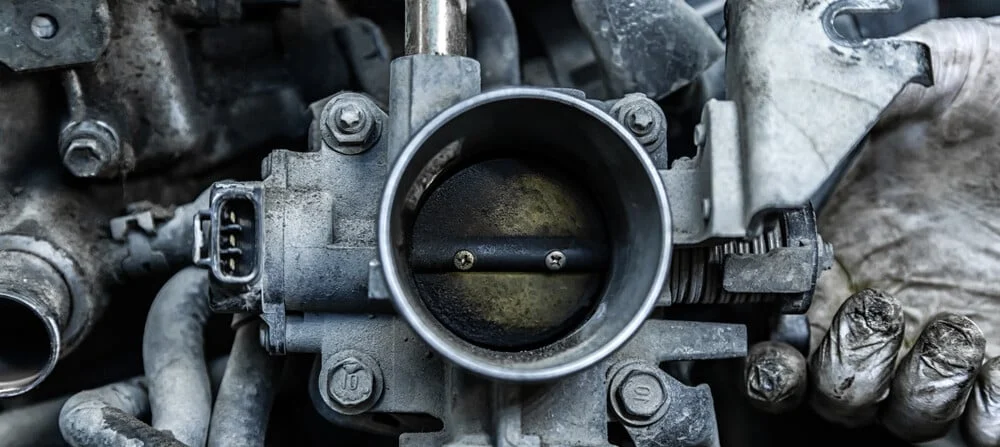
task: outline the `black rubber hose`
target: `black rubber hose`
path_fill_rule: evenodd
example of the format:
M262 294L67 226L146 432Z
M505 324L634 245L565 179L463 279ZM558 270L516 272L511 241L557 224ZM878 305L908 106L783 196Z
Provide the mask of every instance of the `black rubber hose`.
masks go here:
M239 325L213 411L208 440L208 447L243 446L264 446L270 412L275 392L275 383L278 361L264 350L259 341L260 321L253 317L238 315L234 318L234 325Z
M150 410L146 386L144 378L136 378L95 389L81 392L75 395L66 402L59 415L59 427L65 441L75 447L122 447L138 445L154 445L158 447L186 447L183 443L176 440L171 434L154 429L140 419L148 415Z
M66 396L32 404L27 406L5 410L0 415L0 443L5 447L31 447L55 445L63 445L63 439L59 427L59 415L61 409L70 396Z
M157 429L171 432L178 440L190 446L204 446L207 438L211 411L211 386L205 358L203 331L210 313L208 298L208 279L206 271L195 267L188 267L175 274L160 290L151 307L147 318L143 340L143 358L144 368L149 385L149 397L152 414L152 426Z
M481 81L483 89L502 86L517 85L521 84L520 56L517 29L510 8L505 0L469 0L467 18L472 36L476 58L481 64Z

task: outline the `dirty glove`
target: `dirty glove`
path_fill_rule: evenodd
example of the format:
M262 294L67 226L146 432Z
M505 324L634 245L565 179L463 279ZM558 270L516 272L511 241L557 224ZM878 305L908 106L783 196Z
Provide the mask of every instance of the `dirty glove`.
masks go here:
M928 88L910 84L892 104L870 136L861 158L844 178L820 217L820 231L835 248L836 265L822 276L810 313L812 353L808 362L794 348L774 341L753 346L747 360L745 374L746 394L757 407L772 412L786 411L806 401L822 418L850 427L879 423L902 440L920 442L942 437L959 419L966 441L973 446L1000 446L1000 304L1000 22L981 19L941 20L918 27L902 37L925 42L931 49L935 86Z

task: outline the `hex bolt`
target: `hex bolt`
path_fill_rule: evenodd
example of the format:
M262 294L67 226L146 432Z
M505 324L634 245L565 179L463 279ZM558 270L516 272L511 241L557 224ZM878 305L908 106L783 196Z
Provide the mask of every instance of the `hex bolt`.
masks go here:
M327 385L329 396L333 402L347 410L358 410L363 411L374 402L375 398L380 394L377 388L381 386L381 377L377 377L378 371L357 357L349 356L336 363L330 371Z
M37 38L43 40L53 39L58 31L58 26L55 20L50 15L40 14L33 17L30 23L30 28L33 35Z
M337 152L347 155L353 155L362 153L374 146L380 139L385 116L375 103L363 95L355 93L341 93L328 100L320 113L320 133L324 144Z
M632 135L643 146L647 152L654 152L665 145L666 138L666 130L667 124L663 113L658 105L643 94L628 94L613 105L609 111Z
M645 107L639 107L627 113L626 122L629 130L638 136L648 135L655 128L655 117L652 111Z
M632 371L619 386L615 394L618 403L622 411L632 418L637 419L648 419L654 417L666 402L666 391L659 378L650 372L642 371Z
M564 253L559 250L551 250L546 254L545 259L545 264L548 269L552 271L558 271L564 267L566 261L566 257Z
M466 271L471 269L475 262L475 257L473 253L467 250L459 250L455 255L453 261L456 268L462 271Z
M62 160L64 165L74 176L83 178L112 176L117 173L121 156L121 146L117 137L108 125L102 122L94 120L86 120L72 123L65 128L60 136L62 152Z

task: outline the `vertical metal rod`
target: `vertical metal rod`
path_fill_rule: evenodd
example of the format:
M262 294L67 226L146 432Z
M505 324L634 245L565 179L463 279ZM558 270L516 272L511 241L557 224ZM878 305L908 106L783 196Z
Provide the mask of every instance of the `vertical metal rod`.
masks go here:
M405 50L407 55L421 54L465 56L467 51L467 0L406 0L405 7Z

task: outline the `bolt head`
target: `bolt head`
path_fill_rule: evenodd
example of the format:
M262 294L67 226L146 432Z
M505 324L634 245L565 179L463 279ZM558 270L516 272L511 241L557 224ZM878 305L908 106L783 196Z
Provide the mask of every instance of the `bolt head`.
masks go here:
M645 107L640 107L630 111L625 119L630 131L639 136L647 135L654 130L656 117L652 111Z
M329 373L328 386L329 395L336 403L346 408L357 407L369 403L375 395L375 378L373 370L356 357L348 357L337 363Z
M103 169L108 160L106 155L109 151L103 147L103 143L95 138L84 138L76 138L69 143L63 156L63 162L67 169L74 175L78 177L93 177L98 175Z
M323 120L323 139L326 144L339 152L347 154L355 154L360 153L371 147L378 139L380 128L374 107L368 100L355 94L345 94L346 97L335 97L329 101L322 112Z
M43 40L53 39L58 31L58 26L55 20L51 16L40 14L33 17L30 23L30 28L33 35L37 38Z
M651 418L662 408L666 400L666 392L660 380L650 372L642 371L634 371L628 375L617 390L616 397L622 410L633 418Z
M78 177L94 177L115 175L119 172L122 153L121 144L113 130L107 124L100 121L89 119L71 123L64 128L60 135L60 148L64 166L74 175Z
M555 271L559 270L564 267L566 261L566 257L564 253L558 250L552 250L546 255L545 260L546 267L550 270Z

